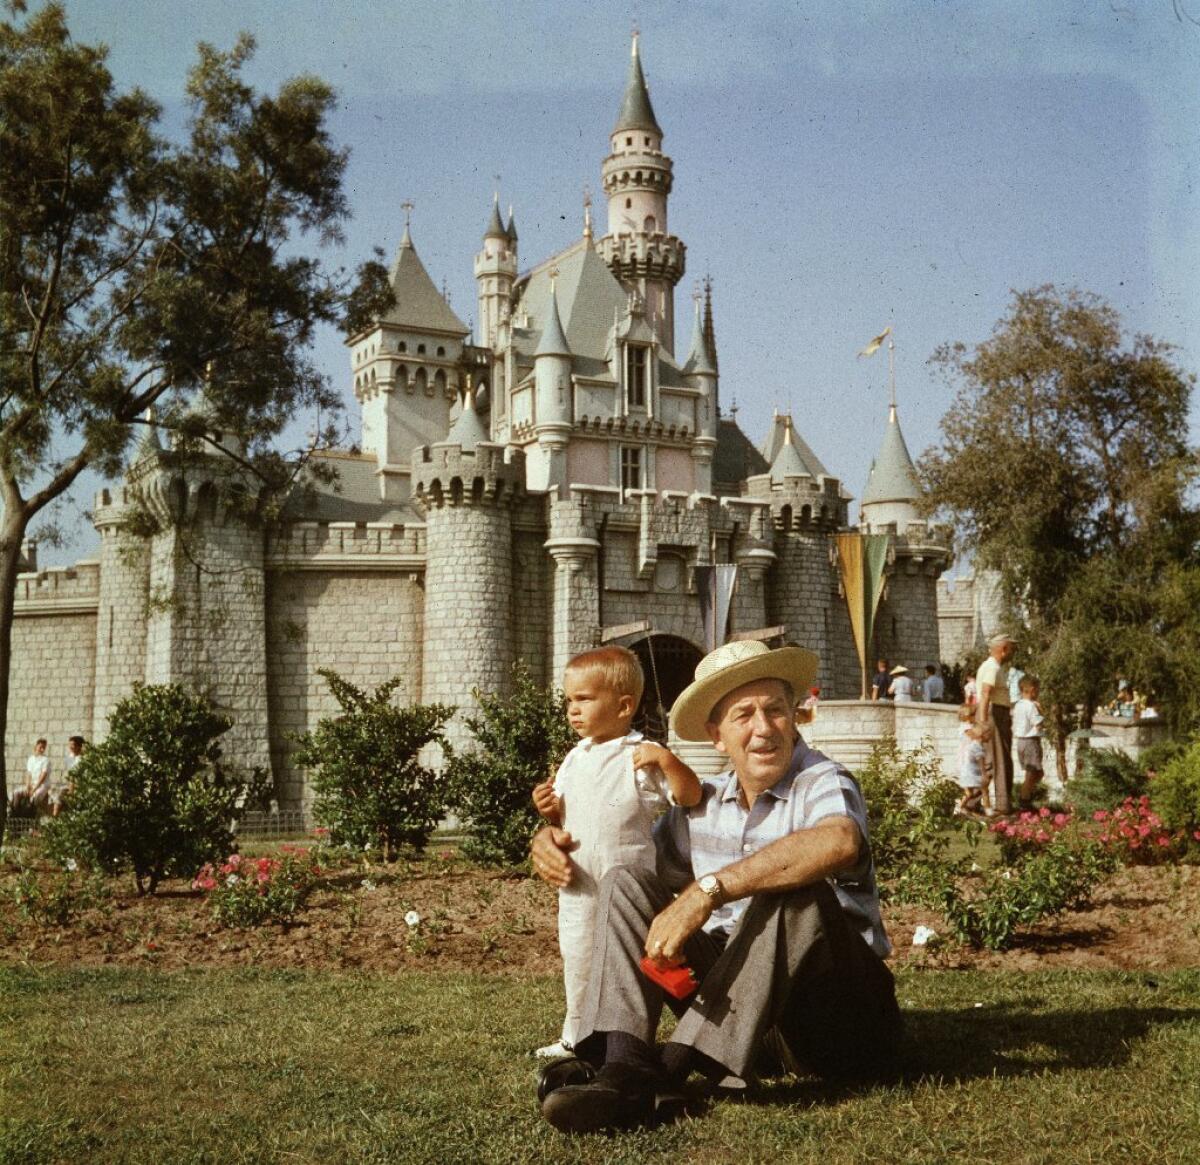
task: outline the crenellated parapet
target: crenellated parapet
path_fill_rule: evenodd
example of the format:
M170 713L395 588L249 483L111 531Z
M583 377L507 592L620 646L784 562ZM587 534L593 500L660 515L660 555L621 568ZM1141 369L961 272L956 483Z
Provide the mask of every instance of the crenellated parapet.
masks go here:
M268 538L264 566L269 570L303 571L308 570L373 571L393 571L398 569L418 574L423 573L426 559L426 526L422 523L401 524L384 522L328 522L307 521L288 523Z
M905 523L871 524L869 533L888 534L890 541L889 547L893 571L911 574L926 574L936 579L947 567L953 555L953 532L951 526L918 520L911 520Z
M778 477L765 473L747 478L746 497L767 504L775 527L778 531L831 532L844 528L848 522L848 502L843 493L840 479L827 475L790 475Z
M650 235L638 233L609 235L601 239L598 244L599 253L617 278L624 282L647 278L667 281L673 285L678 283L686 270L686 246L679 238L659 233Z
M88 559L69 567L54 567L17 575L15 591L15 616L47 613L61 614L93 612L98 608L100 596L100 561Z
M412 460L412 502L422 512L449 506L472 505L506 506L521 500L525 492L525 454L520 450L481 442L469 449L457 444L442 443L416 448Z
M126 475L126 484L120 491L127 512L139 504L163 529L187 524L200 519L220 528L233 520L242 524L254 513L258 496L266 488L237 462L225 456L189 457L162 450L155 455L141 458L132 465Z

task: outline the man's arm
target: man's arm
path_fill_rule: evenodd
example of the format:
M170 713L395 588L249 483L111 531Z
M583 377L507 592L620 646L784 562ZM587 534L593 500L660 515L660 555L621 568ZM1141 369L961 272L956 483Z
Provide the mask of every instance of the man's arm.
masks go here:
M987 724L989 720L991 701L994 685L989 683L978 684L976 719L978 724Z
M814 884L855 865L862 851L863 839L856 822L848 816L828 817L810 828L796 831L717 871L727 902L760 893L782 892ZM681 962L684 943L708 920L714 909L714 901L693 882L653 920L646 941L646 952L663 964Z

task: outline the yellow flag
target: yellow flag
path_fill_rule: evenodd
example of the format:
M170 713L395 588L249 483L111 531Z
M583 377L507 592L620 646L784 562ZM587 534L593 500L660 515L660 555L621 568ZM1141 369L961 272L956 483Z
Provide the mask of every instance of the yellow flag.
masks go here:
M891 327L887 326L882 332L872 339L868 345L858 353L858 358L872 356L882 345L883 342L892 331Z

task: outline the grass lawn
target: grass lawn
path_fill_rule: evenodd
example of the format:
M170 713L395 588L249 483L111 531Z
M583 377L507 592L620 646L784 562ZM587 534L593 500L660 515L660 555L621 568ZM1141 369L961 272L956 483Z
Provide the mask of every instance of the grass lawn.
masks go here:
M1059 971L1029 974L908 970L898 980L911 1041L903 1083L875 1089L830 1090L811 1080L776 1082L747 1102L718 1101L673 1127L603 1138L564 1139L539 1120L528 1048L553 1034L562 1001L557 978L415 973L382 976L326 972L213 970L180 972L0 968L0 1162L144 1163L335 1162L822 1162L1174 1162L1195 1161L1200 1138L1200 970L1163 974Z

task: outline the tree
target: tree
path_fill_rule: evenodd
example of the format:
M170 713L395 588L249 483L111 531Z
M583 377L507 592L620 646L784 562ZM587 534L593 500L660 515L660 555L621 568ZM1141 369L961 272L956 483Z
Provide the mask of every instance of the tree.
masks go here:
M232 826L242 806L258 792L257 783L222 770L217 740L232 724L204 699L186 692L179 685L135 686L134 692L115 707L107 739L87 750L72 772L73 789L67 809L47 825L47 845L50 855L64 862L74 858L112 874L131 866L139 894L154 894L163 876L193 876L203 863L228 853L233 840Z
M332 842L357 849L379 847L386 861L394 861L403 845L421 851L446 810L448 790L439 775L419 762L422 749L435 742L448 749L442 730L456 709L437 704L396 707L390 698L403 681L397 676L368 695L330 669L320 669L344 714L322 719L314 730L300 736L295 763L313 770L314 818L329 828Z
M105 65L106 49L73 41L61 6L53 2L26 20L24 0L9 0L10 20L0 24L0 416L0 769L7 714L14 594L22 544L30 522L90 468L115 477L150 406L158 407L158 424L174 431L173 454L203 451L214 430L238 435L237 459L257 488L246 492L256 506L280 494L296 471L295 461L272 451L272 441L298 412L314 409L330 415L340 403L306 353L316 326L337 321L352 331L389 302L386 274L374 261L360 266L356 283L298 249L293 236L338 243L347 209L341 186L348 153L332 144L324 123L335 99L328 85L310 76L287 81L274 96L257 94L240 76L255 44L244 35L229 53L201 44L186 88L192 115L183 141L171 144L155 133L159 108L141 91L119 93Z
M1054 704L1060 742L1080 706L1084 725L1118 673L1172 698L1171 714L1185 720L1195 716L1197 625L1180 596L1194 592L1200 575L1197 548L1200 520L1188 497L1198 461L1186 438L1189 396L1195 377L1176 366L1173 346L1146 335L1126 336L1116 310L1093 294L1047 286L1014 294L1008 314L998 322L991 337L970 350L961 343L942 345L930 360L958 390L941 424L942 440L920 460L930 509L948 512L978 567L998 570L1011 618L1022 630L1030 670L1040 672Z
M468 838L463 850L473 859L494 864L517 864L527 859L530 842L541 821L530 799L535 785L552 776L576 739L564 715L562 692L546 689L533 682L526 665L519 661L513 668L512 692L505 696L474 691L480 712L464 720L479 745L477 751L455 753L446 769L452 808L461 816Z

